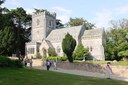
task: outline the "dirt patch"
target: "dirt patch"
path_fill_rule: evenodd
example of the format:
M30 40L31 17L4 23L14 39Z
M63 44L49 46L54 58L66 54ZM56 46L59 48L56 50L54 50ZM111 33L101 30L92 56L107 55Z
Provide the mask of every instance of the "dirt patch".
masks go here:
M124 77L128 77L128 67L126 66L112 66L112 70L115 75L123 76Z

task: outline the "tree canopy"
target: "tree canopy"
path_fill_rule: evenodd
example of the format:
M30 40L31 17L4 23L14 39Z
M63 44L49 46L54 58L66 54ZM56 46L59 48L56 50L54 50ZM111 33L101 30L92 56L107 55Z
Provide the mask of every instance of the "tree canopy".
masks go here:
M123 23L124 21L122 20L120 20L120 22L120 24L118 24L119 22L117 21L116 20L113 24L112 22L112 29L111 27L110 31L106 32L106 40L105 51L105 55L107 60L116 60L114 59L118 60L122 59L124 57L128 56L127 54L128 54L127 52L128 48L128 44L126 36L128 32L128 30L127 23ZM123 21L122 23L121 21L122 21Z
M31 29L30 31L31 27L31 15L25 13L27 12L21 7L19 8L18 8L10 10L6 8L4 9L2 9L2 14L0 14L0 45L1 43L0 50L0 54L5 55L11 55L12 53L16 53L18 49L19 50L20 50L22 55L26 54L25 53L25 43L29 41L30 39L29 40Z
M94 26L95 28L94 24L89 23L88 21L83 19L84 18L70 18L69 22L67 24L70 26L78 26L84 24L85 24L86 28L89 29L93 29Z

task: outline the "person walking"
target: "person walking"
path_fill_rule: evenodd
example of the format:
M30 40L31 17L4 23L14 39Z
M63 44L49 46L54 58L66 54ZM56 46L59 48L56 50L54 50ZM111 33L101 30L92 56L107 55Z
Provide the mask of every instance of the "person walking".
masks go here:
M57 70L57 68L56 64L57 64L55 60L53 61L54 69Z
M111 63L109 62L107 62L106 69L106 76L109 80L112 76L112 72L113 74L111 67Z
M30 66L31 69L32 67L33 62L32 59L33 57L31 55L31 59L29 60Z
M26 67L27 66L28 58L26 55L23 61L24 61L24 66Z
M48 60L46 60L46 67L48 71L50 67L50 61Z

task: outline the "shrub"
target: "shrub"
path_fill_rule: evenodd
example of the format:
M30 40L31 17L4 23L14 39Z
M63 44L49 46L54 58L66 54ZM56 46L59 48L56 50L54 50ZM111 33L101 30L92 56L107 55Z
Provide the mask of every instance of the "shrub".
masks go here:
M77 60L83 60L83 58L85 58L89 55L89 51L88 48L84 48L83 44L81 43L79 43L76 49L73 54L74 59Z
M60 58L61 61L66 61L67 59L67 57L65 56L61 57Z
M8 58L6 57L8 56L0 56L0 67L9 67L9 63L12 61Z
M12 60L7 57L8 56L0 56L0 67L11 67L18 68L22 68L23 66L22 62L18 60Z
M57 54L54 48L49 48L48 51L49 56L57 56Z
M44 57L41 59L45 60L49 59L47 60L53 60L62 61L66 61L67 59L67 57L66 56L60 57L62 56L55 56L57 57L53 56L48 56L50 57Z

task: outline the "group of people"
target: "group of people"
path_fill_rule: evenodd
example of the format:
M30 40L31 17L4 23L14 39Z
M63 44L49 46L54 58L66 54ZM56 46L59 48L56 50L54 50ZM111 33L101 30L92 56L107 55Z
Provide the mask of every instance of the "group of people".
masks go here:
M32 57L33 59L32 55L29 59L28 56L25 56L24 60L23 61L25 68L29 62L29 66L32 67L32 62L33 64Z
M106 70L106 78L110 78L109 79L112 77L113 71L112 73L111 63L109 62L107 62L107 64L105 68ZM53 66L54 70L57 70L56 62L57 61L53 60L52 61L47 59L46 62L46 67L48 71L52 65L52 68ZM28 64L29 62L29 66L32 67L32 63L33 63L32 59L32 55L31 58L28 58L26 55L23 61L25 68Z
M57 70L56 63L56 61L55 60L51 61L47 59L46 62L46 67L48 71L52 65L54 69Z

